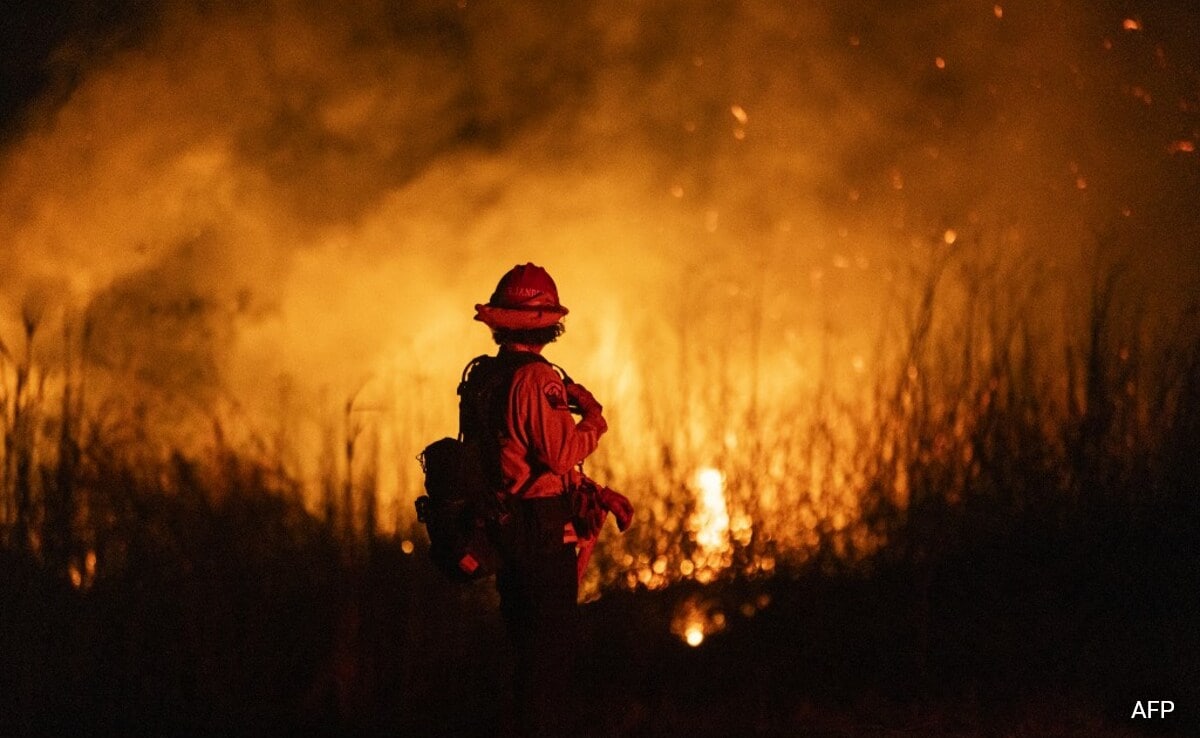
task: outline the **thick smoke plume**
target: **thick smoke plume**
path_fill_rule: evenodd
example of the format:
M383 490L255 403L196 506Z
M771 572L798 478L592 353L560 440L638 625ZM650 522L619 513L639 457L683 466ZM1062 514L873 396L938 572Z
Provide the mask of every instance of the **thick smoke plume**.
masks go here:
M396 464L381 484L406 506L417 471L411 460L423 443L453 430L454 384L463 362L491 346L472 313L507 268L529 260L549 267L572 314L554 358L607 399L616 420L610 466L663 463L637 429L669 427L675 454L704 456L735 443L727 416L692 417L687 408L761 404L838 379L844 389L869 384L878 341L898 327L889 316L933 260L976 250L1037 284L1041 311L1056 316L1085 297L1096 264L1128 262L1138 285L1168 296L1195 294L1197 282L1198 89L1193 42L1175 30L1187 11L1061 2L648 2L281 2L179 3L146 15L112 48L75 38L51 61L69 82L35 103L0 161L0 289L8 301L2 335L13 344L22 311L75 322L100 391L142 398L166 446L204 443L214 419L252 435L288 438L297 474L313 475L325 428L376 427L378 453ZM47 365L59 360L51 330L36 345Z

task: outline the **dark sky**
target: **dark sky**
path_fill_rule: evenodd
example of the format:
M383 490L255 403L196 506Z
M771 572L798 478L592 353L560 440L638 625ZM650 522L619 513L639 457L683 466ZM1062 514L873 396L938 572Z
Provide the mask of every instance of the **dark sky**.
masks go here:
M7 138L19 127L19 113L35 98L55 88L65 91L80 70L114 49L137 42L159 14L158 4L152 0L42 0L10 4L0 19L0 49L4 50L0 73L0 134ZM1200 4L1190 0L1105 0L1081 4L1093 9L1099 25L1110 24L1113 17L1132 17L1154 26L1157 34L1179 59L1200 59ZM881 15L902 8L906 3L879 3ZM66 45L72 46L68 54L60 54L58 64L51 64L52 57Z
M21 113L37 97L55 92L67 93L76 75L87 66L113 49L134 42L154 15L155 3L144 0L114 0L108 3L85 0L42 0L38 2L11 3L0 19L0 46L4 51L4 62L0 66L0 135L6 139L16 134L21 125Z

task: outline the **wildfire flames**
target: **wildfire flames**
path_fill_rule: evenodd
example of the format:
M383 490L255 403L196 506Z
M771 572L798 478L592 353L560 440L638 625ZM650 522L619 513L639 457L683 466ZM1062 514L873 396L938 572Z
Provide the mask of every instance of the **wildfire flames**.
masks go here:
M679 637L690 647L699 647L707 636L722 631L726 626L726 617L715 602L694 598L684 601L677 611L671 625L672 632Z
M886 543L868 514L871 504L904 507L925 490L913 467L948 469L938 483L965 489L987 449L971 442L1008 389L991 367L1017 365L1048 401L1035 425L1051 437L1079 393L1071 374L1097 261L1131 261L1130 284L1157 284L1148 312L1169 317L1200 280L1195 244L1200 96L1185 39L1150 2L1136 18L1038 3L838 3L590 4L586 10L554 2L350 3L331 10L283 0L260 6L177 3L127 19L128 32L70 41L50 61L50 87L25 105L0 159L0 220L4 407L9 438L3 524L14 525L17 446L29 464L51 467L63 452L52 409L162 477L177 453L219 474L224 453L257 460L309 507L351 535L395 535L414 551L419 449L456 428L455 384L466 361L493 348L471 311L512 264L533 261L550 269L571 312L564 337L546 353L601 398L612 428L587 472L630 496L639 511L630 535L603 540L584 591L771 575L780 565L823 555L854 559ZM691 646L723 628L726 616L697 600L682 610L673 629ZM68 572L75 587L88 587L106 561L86 546Z

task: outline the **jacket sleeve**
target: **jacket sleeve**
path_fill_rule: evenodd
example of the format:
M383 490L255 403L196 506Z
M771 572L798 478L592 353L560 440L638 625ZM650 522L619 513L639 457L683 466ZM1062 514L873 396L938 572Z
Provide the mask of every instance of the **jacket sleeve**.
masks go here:
M590 413L577 423L568 408L565 388L554 368L542 363L535 363L522 368L514 378L510 405L512 432L521 439L536 459L556 475L566 474L596 449L600 437L608 427L599 411Z

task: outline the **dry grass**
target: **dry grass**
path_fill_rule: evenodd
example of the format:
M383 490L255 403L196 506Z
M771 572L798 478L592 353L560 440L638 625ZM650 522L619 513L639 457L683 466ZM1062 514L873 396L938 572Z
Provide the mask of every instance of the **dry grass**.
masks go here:
M1031 266L935 253L852 395L834 378L778 395L765 379L750 391L721 372L708 388L692 379L673 396L650 391L645 427L633 435L650 467L632 468L610 453L589 470L639 501L637 524L626 536L603 539L590 587L606 596L587 607L595 665L581 680L596 698L584 713L607 734L910 735L1129 735L1123 711L1133 698L1195 698L1197 597L1200 564L1191 541L1200 519L1195 439L1200 438L1200 342L1196 310L1170 317L1171 333L1122 298L1120 271L1101 272L1078 315L1047 316ZM502 711L506 650L490 590L439 583L421 557L400 550L400 538L377 534L379 458L349 400L329 430L318 505L307 505L278 445L234 443L216 422L208 454L193 458L157 448L140 406L86 395L85 330L64 333L68 363L49 368L34 361L41 323L30 314L20 349L0 345L0 412L4 430L0 639L14 667L0 685L7 727L20 734L83 724L174 732L191 726L433 730L455 720L464 732L485 731ZM723 471L728 525L718 546L697 541L695 469L705 463ZM699 592L726 623L697 650L671 634L672 619ZM688 428L724 417L737 443L695 444Z

